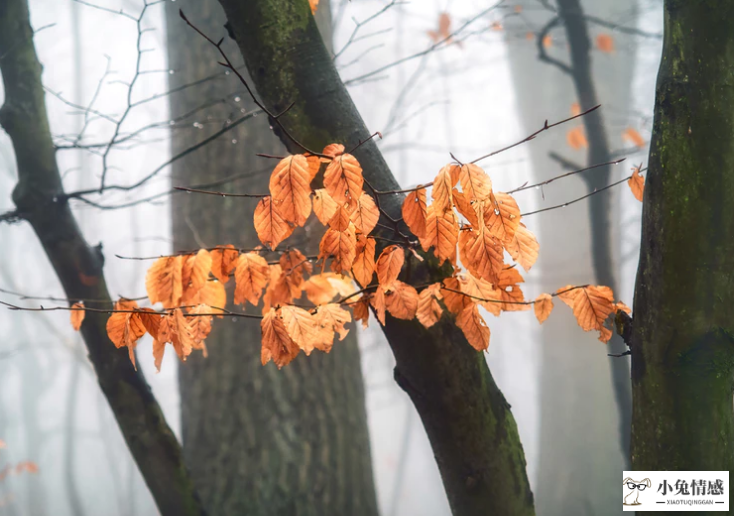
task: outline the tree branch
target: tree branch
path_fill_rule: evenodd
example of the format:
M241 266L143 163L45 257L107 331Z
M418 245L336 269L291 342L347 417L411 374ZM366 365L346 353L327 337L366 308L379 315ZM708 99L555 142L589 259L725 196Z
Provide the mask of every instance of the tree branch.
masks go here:
M63 188L56 161L45 104L40 65L35 49L26 0L7 0L0 3L0 64L5 90L5 102L0 111L0 123L11 138L16 156L19 181L12 194L19 215L32 225L64 288L67 299L100 299L111 303L103 275L101 255L86 243L67 203L59 201ZM187 473L179 445L142 374L133 370L124 353L116 350L106 335L106 318L101 314L91 314L83 323L81 330L101 386L136 462L163 516L204 514Z

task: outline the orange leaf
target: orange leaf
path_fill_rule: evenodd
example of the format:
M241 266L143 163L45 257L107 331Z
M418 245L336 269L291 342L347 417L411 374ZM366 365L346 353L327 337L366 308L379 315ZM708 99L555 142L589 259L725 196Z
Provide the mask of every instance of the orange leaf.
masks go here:
M435 204L429 207L426 228L426 238L420 241L425 251L429 247L434 246L434 253L441 261L448 260L454 264L456 257L456 247L459 231L457 218L455 213L451 208L442 212L435 212Z
M327 191L337 203L342 204L350 200L359 198L362 192L364 178L363 180L362 169L356 158L350 154L345 153L338 156L329 163L324 174L324 185Z
M380 323L384 326L385 324L386 298L384 289L382 286L378 286L375 293L371 296L369 301L375 312L376 317Z
M503 251L501 243L491 234L489 229L482 225L477 229L471 227L460 232L459 243L459 247L462 262L473 275L477 277L493 283L497 280L500 271L503 265Z
M488 198L492 192L492 186L490 178L483 169L476 165L472 164L467 164L460 167L459 179L463 192L469 201L480 200L484 200Z
M566 305L573 309L576 297L580 292L581 288L573 285L568 285L561 288L556 291L557 297L563 301Z
M227 283L229 276L235 268L239 253L231 244L220 246L210 252L212 260L211 269L212 274L222 283Z
M568 145L575 150L588 147L588 143L582 126L578 126L569 130L566 135Z
M628 184L633 194L637 200L641 202L643 201L645 181L643 177L639 174L640 170L639 167L634 167L632 175L628 181Z
M302 155L293 155L282 159L276 166L271 175L269 187L272 200L285 220L292 222L299 226L303 226L311 212L310 189L311 176L307 159Z
M325 189L318 189L314 191L313 204L313 210L319 220L323 225L327 225L334 215L339 207L337 203L329 194Z
M473 226L477 226L478 222L477 213L471 202L467 198L463 192L453 189L452 195L453 197L454 205L460 214Z
M452 190L458 179L460 169L458 166L449 164L442 168L434 180L431 195L433 202L434 211L438 214L444 211L451 210L453 202L452 197Z
M317 305L329 303L337 294L336 288L329 281L324 275L318 274L310 277L304 284L304 290L306 293L308 300Z
M183 256L175 256L173 257L160 257L148 270L146 276L146 290L151 303L161 302L165 308L169 308L179 306L183 292L182 278Z
M397 279L404 263L405 255L404 251L401 246L392 245L385 248L380 255L377 261L376 268L379 283L384 286L388 286Z
M608 53L612 53L615 49L613 37L608 34L604 33L598 35L596 39L596 46L601 52Z
M332 159L344 154L345 148L342 144L333 143L328 145L323 149L322 154L331 157Z
M270 308L270 307L289 303L291 299L289 290L285 282L282 278L283 274L282 267L278 264L269 265L269 283L264 295L263 296L263 305L262 314L266 313Z
M413 319L416 315L418 304L418 294L415 288L401 281L395 280L386 287L378 287L378 291L384 288L386 308L392 316L398 319L409 320Z
M292 234L293 228L280 213L270 196L261 199L257 205L254 214L254 224L258 237L263 244L273 250L284 240Z
M272 308L265 315L261 321L262 342L261 357L261 361L263 365L272 360L279 369L291 362L300 352L299 348L288 333L279 312Z
M612 331L605 327L604 324L609 315L615 312L612 290L607 287L601 286L588 286L576 290L576 295L574 296L573 311L579 325L584 331L589 331L596 330L600 332L599 340L603 342L608 342L612 335Z
M234 300L235 304L243 304L248 300L254 307L258 304L263 288L267 285L270 274L269 268L266 260L255 252L241 253L238 259L235 271L235 278L236 286L234 296Z
M511 242L514 236L520 222L520 210L515 200L511 195L501 192L497 192L491 196L491 202L486 207L484 211L484 222L494 236L502 242Z
M289 335L298 346L301 349L308 355L311 353L318 341L319 334L316 320L307 310L291 305L284 305L279 310L281 318Z
M309 169L309 176L310 178L309 183L313 180L320 170L322 161L320 157L311 154L306 152L304 155L307 161Z
M629 315L631 315L632 311L630 307L629 307L624 303L620 301L621 302L614 303L614 310L615 314L618 311L622 311L628 314Z
M224 284L216 280L209 280L205 285L192 300L194 304L205 304L210 307L212 312L220 312L226 307L226 293ZM217 317L222 318L222 316Z
M140 313L141 322L142 322L145 329L154 339L158 338L159 329L161 321L162 315L149 308L141 308L139 313Z
M208 356L205 340L211 331L213 316L200 314L208 314L212 313L211 307L204 304L200 304L189 311L189 314L198 314L197 316L188 318L190 319L189 325L191 328L193 336L193 341L192 345L193 349L202 349L204 357Z
M637 147L642 148L645 146L646 142L639 132L633 128L629 127L622 132L622 139L627 142L631 143Z
M311 264L308 260L300 251L293 249L283 254L279 261L283 273L282 277L289 290L289 299L295 299L300 298L304 282L303 273L310 274L313 268Z
M461 292L461 286L459 281L455 276L450 278L447 278L442 281L442 293L445 306L452 314L457 315L465 308L475 304L472 299L468 297Z
M168 314L162 317L158 330L158 337L153 344L153 352L156 369L160 372L160 367L164 353L166 343L171 343L180 360L185 361L194 347L194 333L191 325L181 310L177 308Z
M441 283L435 283L425 288L419 293L416 317L424 327L429 328L433 326L441 317L443 310L438 302L443 297L441 293Z
M427 208L426 193L426 188L420 188L409 193L406 197L402 207L402 214L405 222L411 231L416 237L421 238L425 237L426 231Z
M316 344L316 348L320 350L328 353L331 349L335 332L339 335L339 340L342 341L349 332L349 329L345 328L345 324L351 322L352 318L349 312L341 307L339 304L332 303L317 307L314 316L317 326L321 329L319 333L330 337Z
M71 325L75 331L79 331L80 328L85 317L86 312L84 309L84 305L83 301L72 304L70 315Z
M346 230L342 231L337 231L331 228L326 231L320 243L319 250L319 259L325 259L332 256L331 270L338 273L350 270L356 256L356 236L354 224L350 222Z
M375 228L380 217L380 213L373 199L369 194L363 192L350 212L350 217L356 228L360 232L367 235Z
M515 233L510 241L504 243L507 250L511 257L528 272L538 258L539 246L534 234L526 228L524 224L519 223Z
M188 304L198 292L206 283L208 279L212 264L212 259L209 253L206 249L200 249L196 254L187 256L183 263L182 272L182 284L184 289L182 299L182 304Z
M309 0L309 2L312 14L315 14L317 10L319 2L319 0Z
M131 311L138 308L137 302L129 300L120 300L115 303L114 310L120 311L112 313L106 324L106 330L109 338L117 348L128 346L129 356L132 364L136 369L134 350L137 345L138 340L147 332L139 313Z
M536 298L534 306L535 316L541 325L550 315L554 305L553 304L552 298L549 294L543 293Z
M375 254L376 242L373 238L360 235L357 241L356 248L356 256L352 267L352 271L356 280L362 287L366 287L371 283L375 268Z
M517 283L524 283L524 280L516 268L504 268L500 273L497 281L494 286L500 294L500 298L503 302L501 307L503 311L523 311L530 310L531 306L525 302L524 295Z
M502 308L500 292L494 288L492 284L482 278L477 278L470 274L466 274L458 278L460 290L471 297L471 302L481 304L486 310L496 316L499 316Z
M355 321L361 321L363 329L365 329L368 327L369 315L369 298L366 296L362 296L357 302L351 305L353 309Z
M476 305L472 304L461 311L456 318L456 324L462 330L470 345L478 351L484 351L489 347L490 331L484 320L479 313Z
M348 227L352 224L350 218L349 213L345 205L341 205L336 209L334 216L330 219L329 224L330 228L336 231L346 231Z
M582 111L578 102L573 102L571 105L571 114L572 116L576 116L580 115Z
M543 37L542 43L543 47L547 49L551 47L553 42L552 37L549 33Z

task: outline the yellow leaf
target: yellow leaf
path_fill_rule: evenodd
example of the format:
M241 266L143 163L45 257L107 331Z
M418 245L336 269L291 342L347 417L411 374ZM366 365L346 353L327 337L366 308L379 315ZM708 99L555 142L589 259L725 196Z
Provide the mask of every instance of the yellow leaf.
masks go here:
M392 316L398 319L409 320L413 319L416 315L418 303L418 294L415 288L400 281L396 280L385 287L378 287L378 291L384 289L386 308Z
M541 325L550 315L554 305L553 304L552 298L549 294L543 293L536 298L534 306L534 310L536 317Z
M151 303L161 302L165 308L169 308L179 306L183 292L182 279L183 256L176 256L174 257L163 257L158 259L148 270L146 276L146 290Z
M637 200L641 202L643 201L645 181L643 177L639 174L640 170L639 167L634 167L632 175L628 181L628 184L633 194Z
M82 301L72 304L70 315L71 325L75 331L79 331L80 328L85 317L84 303Z
M342 204L350 200L358 199L362 193L364 178L363 180L362 169L356 158L350 154L345 153L335 157L327 167L324 176L324 185L327 191L337 203Z
M238 259L235 271L235 278L236 286L234 296L234 300L235 304L243 304L248 300L254 307L258 304L263 288L268 284L270 273L268 265L265 259L255 252L241 253Z
M400 246L392 245L385 248L380 255L377 261L376 268L379 283L384 286L390 285L397 279L404 263L405 255L404 251Z
M366 287L371 283L375 268L375 254L376 242L373 238L360 235L357 241L356 248L356 256L352 267L352 271L356 280L362 287Z
M402 212L403 218L408 227L416 237L421 238L425 237L426 231L427 208L426 193L426 188L420 188L409 193L406 197L402 207Z
M235 268L239 252L230 244L223 246L219 246L210 252L211 258L212 258L211 269L212 274L222 283L227 283L229 279L229 276Z
M292 234L293 228L279 212L278 208L273 203L270 196L261 199L258 203L254 213L254 224L258 237L263 244L273 250L284 240Z
M350 213L350 217L356 228L360 232L367 235L375 228L380 217L380 213L373 199L369 194L363 191Z
M472 304L461 311L456 318L456 324L461 329L470 345L478 351L484 351L489 347L490 331L484 320L479 313L476 305Z
M323 225L327 225L334 215L339 207L337 203L329 194L325 189L318 189L314 191L313 204L313 210L319 220Z
M294 155L282 159L272 172L269 186L272 202L276 205L279 212L286 221L292 222L299 226L303 226L311 212L310 187L311 178L307 158L302 155Z

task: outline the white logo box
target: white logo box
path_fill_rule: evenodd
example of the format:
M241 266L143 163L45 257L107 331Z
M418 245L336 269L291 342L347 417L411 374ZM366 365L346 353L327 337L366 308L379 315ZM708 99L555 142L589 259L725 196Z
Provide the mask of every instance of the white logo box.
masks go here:
M685 512L712 511L729 512L729 471L624 471L622 479L622 495L623 511L628 512L661 511L678 511Z

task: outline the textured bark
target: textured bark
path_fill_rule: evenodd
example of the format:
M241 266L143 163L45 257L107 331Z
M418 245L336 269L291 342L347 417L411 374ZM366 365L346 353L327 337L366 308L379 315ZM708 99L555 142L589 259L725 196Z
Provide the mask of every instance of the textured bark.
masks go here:
M395 377L412 399L423 421L439 467L453 513L457 515L525 515L534 513L533 500L525 471L525 462L515 423L508 406L492 378L482 354L471 348L450 317L446 315L429 332L416 321L398 321L389 317L384 331L396 357ZM220 0L252 78L262 99L273 113L294 104L282 121L291 133L307 147L318 149L331 142L342 142L349 148L368 138L369 134L337 73L321 40L306 0L258 0L254 1ZM400 188L374 143L369 141L355 152L363 168L366 179L379 191ZM436 280L447 274L432 259L413 266L411 281ZM394 217L399 217L402 195L381 197L381 207ZM291 151L301 150L290 141L285 141Z
M41 67L35 51L26 0L4 0L0 5L0 63L5 91L5 102L0 111L0 124L11 138L16 156L19 181L12 194L18 216L30 223L39 239L69 299L105 300L97 303L88 302L86 306L110 308L111 304L102 270L103 258L98 248L90 247L85 241L67 202L58 200L64 193L55 158L41 80ZM106 335L106 314L88 312L81 330L100 384L129 447L155 499L159 509L164 516L203 514L184 466L179 445L141 373L134 370L128 358L126 349L116 350Z
M665 33L662 61L658 77L654 126L643 211L642 246L635 295L632 340L633 419L632 464L636 470L734 470L734 414L732 402L734 383L734 200L734 4L726 1L691 2L665 1Z
M629 432L630 398L629 366L625 358L607 358L607 353L621 353L626 347L616 335L609 346L600 345L593 334L585 334L571 323L565 306L541 326L543 339L540 383L541 411L540 442L536 493L539 514L546 516L566 515L571 507L581 507L585 512L603 515L620 513L616 490L617 472L624 467ZM567 117L572 103L577 101L584 110L602 103L602 108L583 118L547 133L527 145L537 182L559 175L559 168L548 155L561 156L573 169L610 160L610 145L621 146L620 137L606 131L605 123L623 124L625 107L629 105L634 69L635 39L614 33L617 48L614 54L595 53L588 36L604 29L590 29L583 16L582 5L578 0L558 0L559 19L552 34L554 44L546 52L569 67L570 74L539 60L536 43L508 39L509 62L513 75L518 107L526 132L536 130L545 119L556 120ZM533 222L540 230L541 255L538 264L538 282L544 291L553 291L566 284L600 283L617 288L614 272L617 265L613 244L616 238L615 191L609 191L564 209L543 213ZM563 204L609 182L611 168L600 168L543 189L541 207ZM607 21L616 19L615 13L635 11L636 0L611 2L585 2L597 17ZM565 132L578 125L584 125L589 145L587 152L572 150L566 142ZM550 11L528 12L523 14L533 26L542 26L555 16ZM508 25L508 34L527 29L521 22Z
M208 340L209 358L192 357L179 370L182 411L184 451L206 509L213 514L342 516L377 516L377 505L372 472L364 393L356 331L334 345L333 352L299 356L293 363L279 371L272 363L264 367L260 363L261 330L258 320L224 320L216 324ZM205 32L221 38L225 18L220 5L215 1L190 0L167 4L169 55L173 88L220 73L221 77L171 97L172 116L177 117L211 100L227 100L196 115L174 133L173 152L180 152L224 126L223 119L234 120L255 107L234 75L225 76L214 48L196 34L178 17L179 6ZM249 175L246 179L223 184L216 188L232 192L267 192L270 172L278 161L257 157L255 153L286 154L282 144L272 132L266 115L259 115L173 166L173 185L210 184L239 172ZM199 195L179 195L172 202L174 249L185 249L229 243L241 248L259 245L252 221L256 200ZM294 235L288 242L308 254L316 254L321 225ZM206 125L202 131L190 128L195 119ZM328 22L328 1L319 6ZM228 54L237 55L236 46L228 41Z

